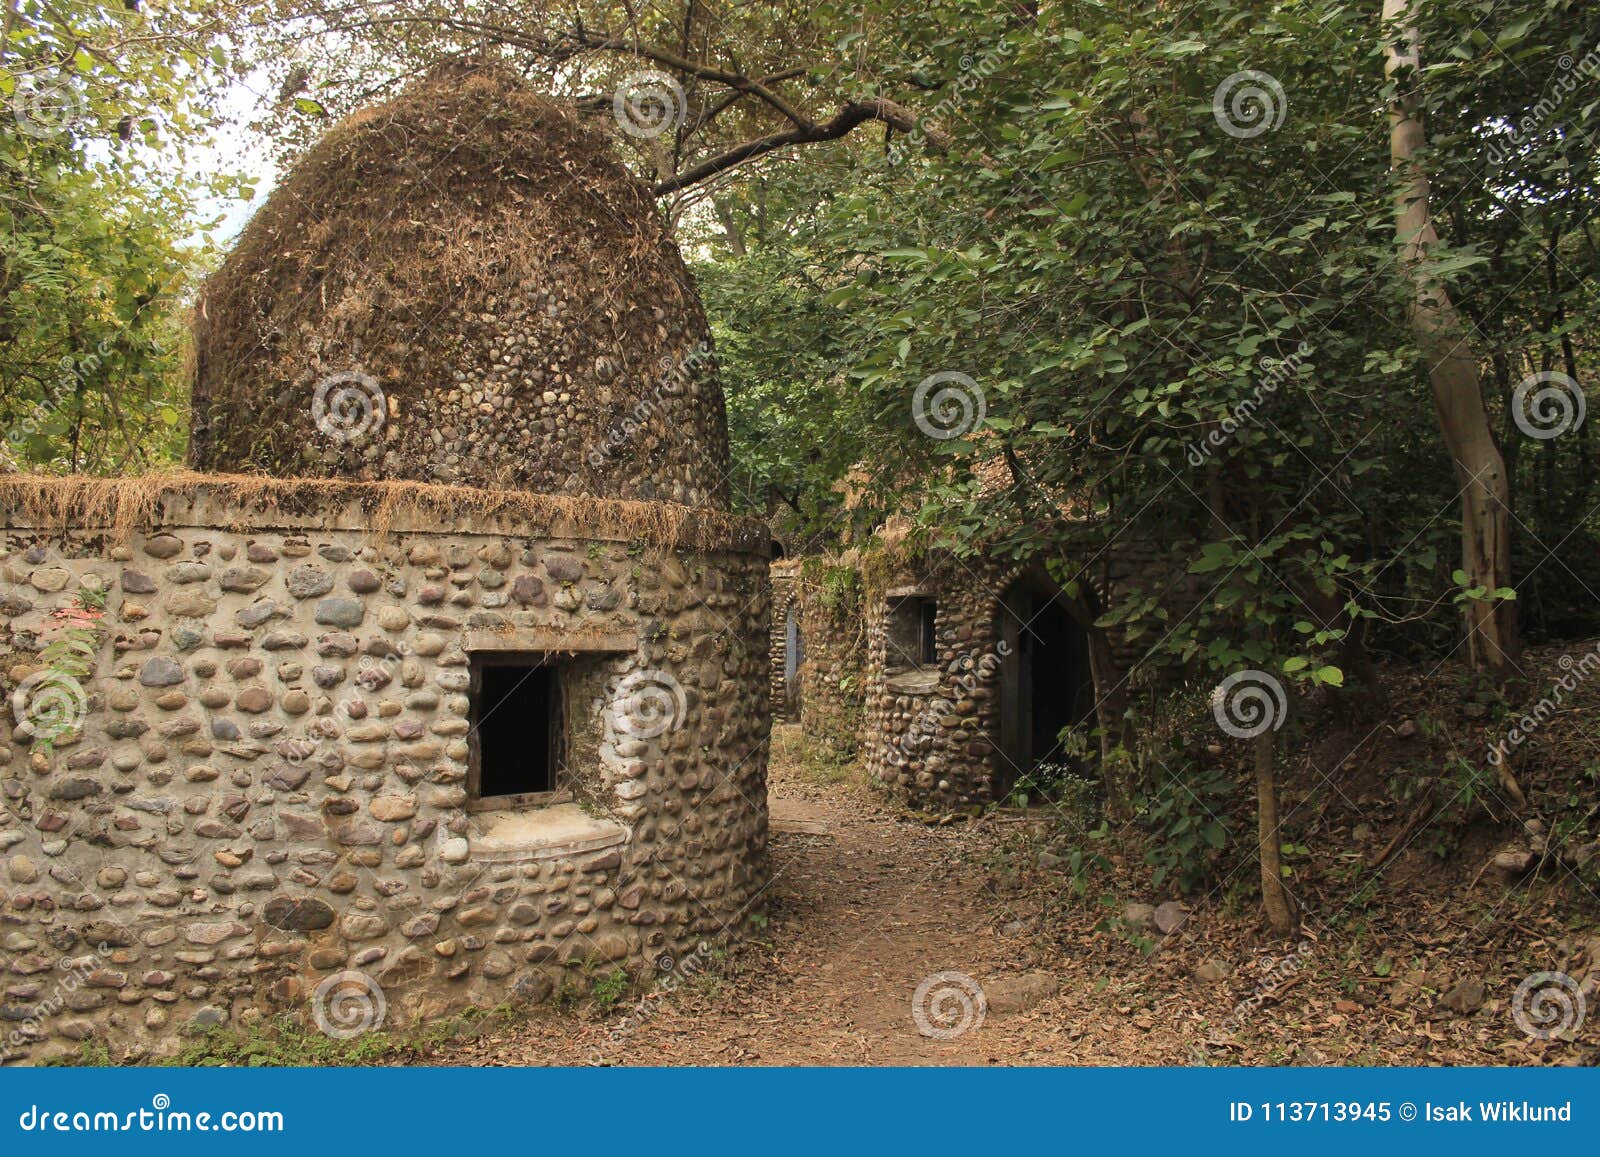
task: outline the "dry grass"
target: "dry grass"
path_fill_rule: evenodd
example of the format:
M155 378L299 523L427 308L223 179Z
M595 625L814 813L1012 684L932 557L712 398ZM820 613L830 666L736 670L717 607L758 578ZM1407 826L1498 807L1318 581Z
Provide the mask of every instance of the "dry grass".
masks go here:
M122 478L12 474L0 476L0 523L57 533L76 528L108 531L119 543L136 531L157 528L167 521L164 505L172 500L210 498L220 509L234 513L242 527L274 512L304 514L355 505L361 509L373 534L380 539L396 524L448 523L463 518L525 524L529 532L639 542L662 549L762 551L769 545L766 528L756 521L716 511L668 504L539 494L514 490L497 491L410 481L364 482L330 479L293 479L177 471Z

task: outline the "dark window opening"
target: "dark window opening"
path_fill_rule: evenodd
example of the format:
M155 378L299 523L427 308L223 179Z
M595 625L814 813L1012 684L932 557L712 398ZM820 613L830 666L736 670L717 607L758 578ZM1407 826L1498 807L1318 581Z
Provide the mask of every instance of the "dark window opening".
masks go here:
M559 671L542 656L510 655L478 655L473 658L471 708L469 796L483 810L545 799L559 790L564 751Z
M926 596L911 595L890 600L888 617L887 662L891 672L934 666L938 661L936 621L937 617L936 600Z
M936 619L936 608L933 600L923 600L920 609L919 664L930 665L937 663L937 640L935 627Z

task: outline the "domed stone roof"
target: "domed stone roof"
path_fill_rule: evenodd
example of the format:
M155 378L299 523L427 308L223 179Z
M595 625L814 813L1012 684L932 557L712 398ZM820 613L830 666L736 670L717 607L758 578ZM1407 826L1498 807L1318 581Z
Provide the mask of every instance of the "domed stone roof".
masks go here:
M199 470L439 482L727 507L727 424L706 320L691 277L647 189L616 160L604 139L506 71L479 69L437 74L337 125L305 154L248 225L225 265L207 282L197 307L191 460Z

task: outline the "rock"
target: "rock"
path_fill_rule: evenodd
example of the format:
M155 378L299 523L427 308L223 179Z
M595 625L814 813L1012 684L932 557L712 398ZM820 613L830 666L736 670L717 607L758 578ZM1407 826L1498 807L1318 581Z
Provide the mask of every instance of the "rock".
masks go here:
M328 928L333 924L335 917L334 910L323 902L310 898L276 897L265 905L263 914L265 921L271 926L288 931L312 931Z
M340 922L340 931L344 938L351 941L360 941L376 939L384 935L389 929L389 925L382 917L366 913L348 912Z
M219 584L222 590L234 593L251 593L266 583L271 576L269 572L256 567L236 567L225 569L219 577Z
M1204 981L1213 982L1220 982L1226 980L1231 974L1232 970L1226 963L1213 959L1206 959L1195 970L1196 977Z
M1484 982L1477 978L1468 978L1458 982L1451 990L1442 997L1440 1003L1445 1007L1463 1016L1470 1015L1483 1005L1486 997L1486 988Z
M186 678L184 668L174 660L164 657L155 657L148 660L142 665L139 675L139 682L145 687L158 687L171 686L183 683Z
M291 570L285 580L287 589L292 596L298 599L308 599L328 594L332 589L334 579L320 568L309 565L302 565Z
M396 822L412 818L416 814L417 802L415 796L380 796L373 799L370 805L370 812L375 819L387 822Z
M1188 919L1188 911L1180 902L1169 900L1156 907L1153 916L1155 927L1164 935L1170 935L1182 928Z
M45 593L54 593L63 590L72 578L71 572L61 567L48 567L34 572L30 577L30 583L38 590Z
M235 617L241 626L252 630L270 620L276 618L286 618L290 616L289 610L271 599L261 599L252 605L237 612Z
M269 710L273 702L270 692L261 686L247 688L241 691L235 700L235 705L240 711L250 714L260 714Z
M551 554L545 558L545 569L550 578L557 583L573 583L578 581L584 576L585 570L583 562L566 554Z
M465 863L470 853L469 842L464 838L453 838L442 842L440 849L440 856L446 863Z
M1532 851L1510 848L1501 851L1494 856L1493 865L1498 870L1517 875L1525 874L1535 866L1537 858Z
M1137 933L1156 931L1156 907L1143 903L1134 903L1125 907L1122 918L1124 924L1129 931Z
M189 925L185 930L185 938L191 943L205 945L214 945L229 939L247 934L248 930L243 925L233 922L202 922Z
M317 604L314 617L317 624L338 627L355 627L360 625L363 620L365 612L365 603L359 598L336 597L321 600Z
M1024 1011L1033 1007L1057 993L1061 984L1055 975L1044 972L1030 972L1018 975L1005 976L984 985L983 989L989 1010L996 1013L1007 1013Z

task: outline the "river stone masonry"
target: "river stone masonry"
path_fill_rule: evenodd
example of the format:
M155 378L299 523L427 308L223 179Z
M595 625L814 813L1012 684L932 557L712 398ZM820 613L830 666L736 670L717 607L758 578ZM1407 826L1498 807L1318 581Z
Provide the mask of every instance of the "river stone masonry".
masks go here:
M400 515L379 535L360 504L309 499L294 509L236 509L200 490L165 496L152 523L120 540L107 529L43 530L0 498L0 673L8 695L40 673L59 609L103 593L105 607L77 730L49 745L31 742L26 707L0 737L0 1057L35 1062L74 1051L91 1037L130 1055L174 1050L184 1028L245 1023L279 1011L312 1017L319 984L357 970L380 992L389 1028L513 1000L540 1000L598 966L635 969L736 933L766 884L769 595L763 530L692 550L562 525L538 529L506 516L464 515L446 525ZM471 660L480 650L557 654L567 726L565 778L573 802L485 813L468 808ZM666 689L667 721L629 726L627 691L642 680Z

